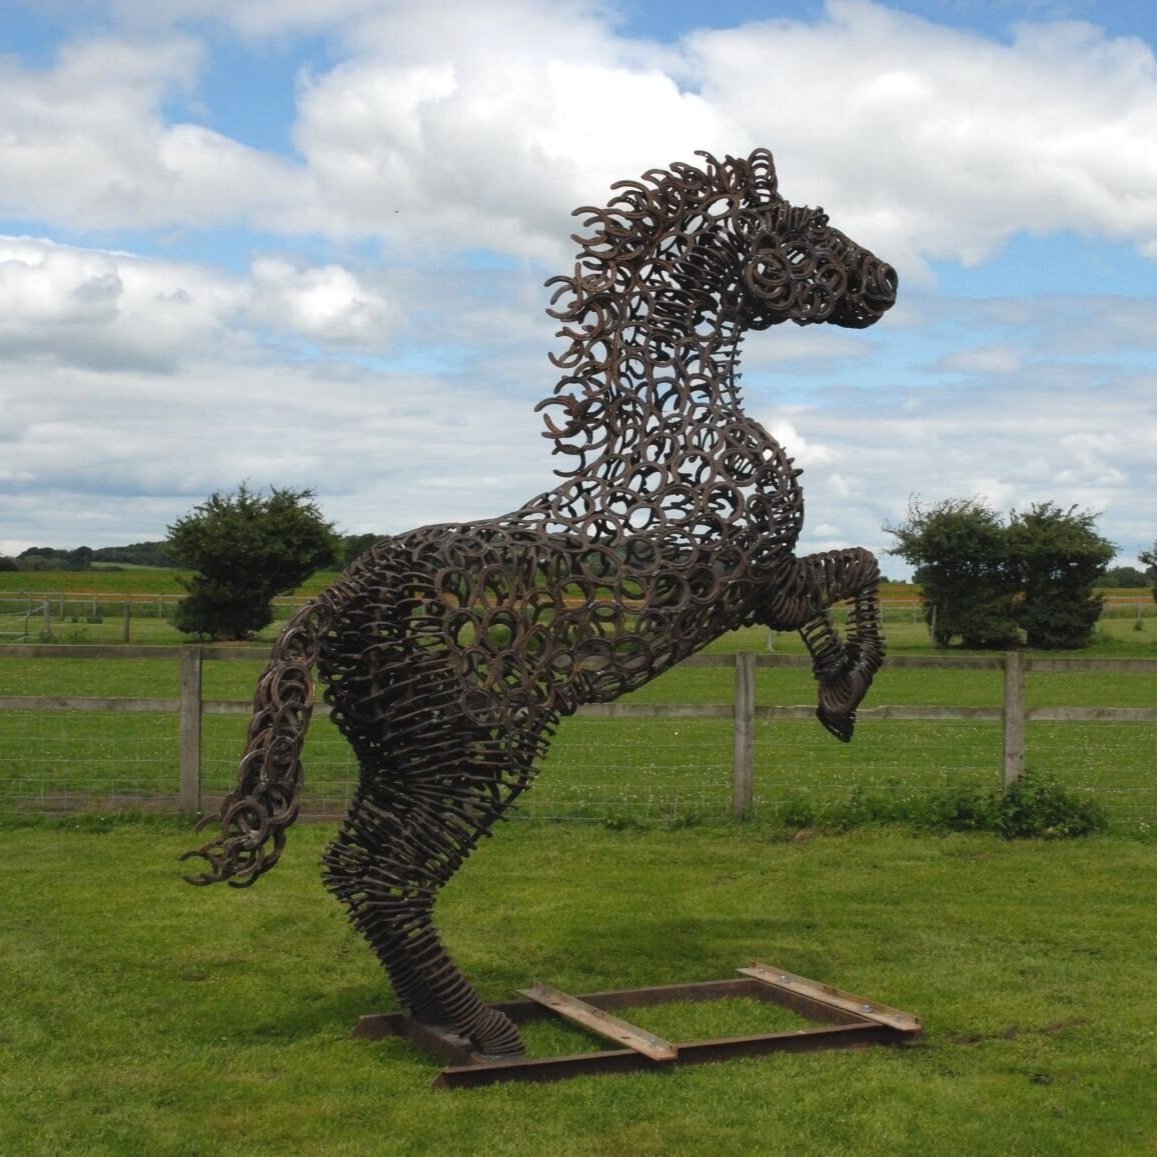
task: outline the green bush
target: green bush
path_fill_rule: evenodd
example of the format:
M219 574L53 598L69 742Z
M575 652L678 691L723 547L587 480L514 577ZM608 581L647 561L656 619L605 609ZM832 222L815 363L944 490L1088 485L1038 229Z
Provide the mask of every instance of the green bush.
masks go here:
M1107 828L1107 818L1103 808L1094 799L1075 795L1052 779L1026 771L1016 782L994 796L992 803L993 829L1008 838L1065 838L1089 835Z
M1085 836L1107 830L1109 820L1102 806L1092 798L1073 793L1051 778L1028 770L1009 788L948 787L940 792L890 795L886 792L869 792L854 787L845 801L820 807L804 796L791 796L776 809L775 821L787 829L830 828L843 831L875 825L894 823L910 824L924 830L946 832L990 831L1009 839L1024 838L1058 839Z

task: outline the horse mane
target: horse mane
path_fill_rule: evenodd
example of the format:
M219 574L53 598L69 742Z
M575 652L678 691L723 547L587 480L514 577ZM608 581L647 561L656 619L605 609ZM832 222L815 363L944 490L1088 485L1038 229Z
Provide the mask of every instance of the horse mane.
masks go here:
M572 235L579 247L573 275L553 277L546 285L556 287L547 313L563 324L557 335L569 341L562 353L550 355L552 363L564 372L550 396L538 404L556 453L571 456L571 468L555 470L564 479L589 474L613 451L617 455L664 423L678 426L741 415L736 377L739 338L745 328L763 328L777 319L745 315L740 307L743 258L755 234L767 231L769 215L786 225L796 211L779 196L773 158L767 149L757 149L746 158L727 156L721 161L704 151L702 168L680 162L613 185L614 195L606 206L575 209L588 233Z

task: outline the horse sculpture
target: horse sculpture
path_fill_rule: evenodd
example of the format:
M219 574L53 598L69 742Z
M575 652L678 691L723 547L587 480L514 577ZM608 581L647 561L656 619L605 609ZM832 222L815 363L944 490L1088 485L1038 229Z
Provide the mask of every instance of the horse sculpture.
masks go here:
M379 542L285 627L259 684L238 784L207 823L220 828L214 840L186 855L208 863L193 883L251 884L276 863L298 809L302 747L313 701L312 667L319 667L334 719L356 753L361 780L341 832L325 854L325 879L384 965L401 1004L420 1022L451 1028L483 1056L518 1055L524 1046L513 1022L483 1002L441 945L431 917L436 894L531 781L562 716L637 688L727 631L754 623L801 633L813 658L821 723L842 741L851 738L857 707L882 661L875 558L860 547L794 558L804 513L798 469L762 427L744 414L736 381L741 334L787 321L865 328L894 303L898 279L891 268L831 226L821 209L791 207L779 194L772 155L761 149L744 158L702 156L702 168L679 163L618 184L607 207L577 209L585 229L573 275L557 277L549 315L562 323L563 352L550 358L563 375L540 409L565 466L558 486L497 519L425 527ZM837 601L852 601L846 641L827 613Z

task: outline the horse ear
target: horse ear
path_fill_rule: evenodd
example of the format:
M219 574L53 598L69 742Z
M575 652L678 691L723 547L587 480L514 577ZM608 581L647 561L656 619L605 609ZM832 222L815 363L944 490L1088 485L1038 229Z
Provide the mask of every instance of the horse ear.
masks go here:
M752 152L747 160L749 184L752 192L760 195L760 199L768 199L778 195L778 181L773 157L770 151L765 148L759 148Z

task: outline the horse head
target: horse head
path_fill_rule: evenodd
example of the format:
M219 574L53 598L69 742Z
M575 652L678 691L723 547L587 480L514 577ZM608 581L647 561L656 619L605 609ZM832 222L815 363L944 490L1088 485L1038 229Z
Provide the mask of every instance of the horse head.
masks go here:
M760 148L744 159L729 157L720 162L706 152L706 179L716 191L697 206L697 229L687 230L691 244L676 266L675 280L685 289L707 290L720 304L719 320L731 321L740 330L761 330L789 320L801 325L826 322L844 327L863 328L875 322L895 303L899 278L893 268L830 224L822 208L794 207L779 194L773 159L769 151ZM696 171L684 166L683 175Z

